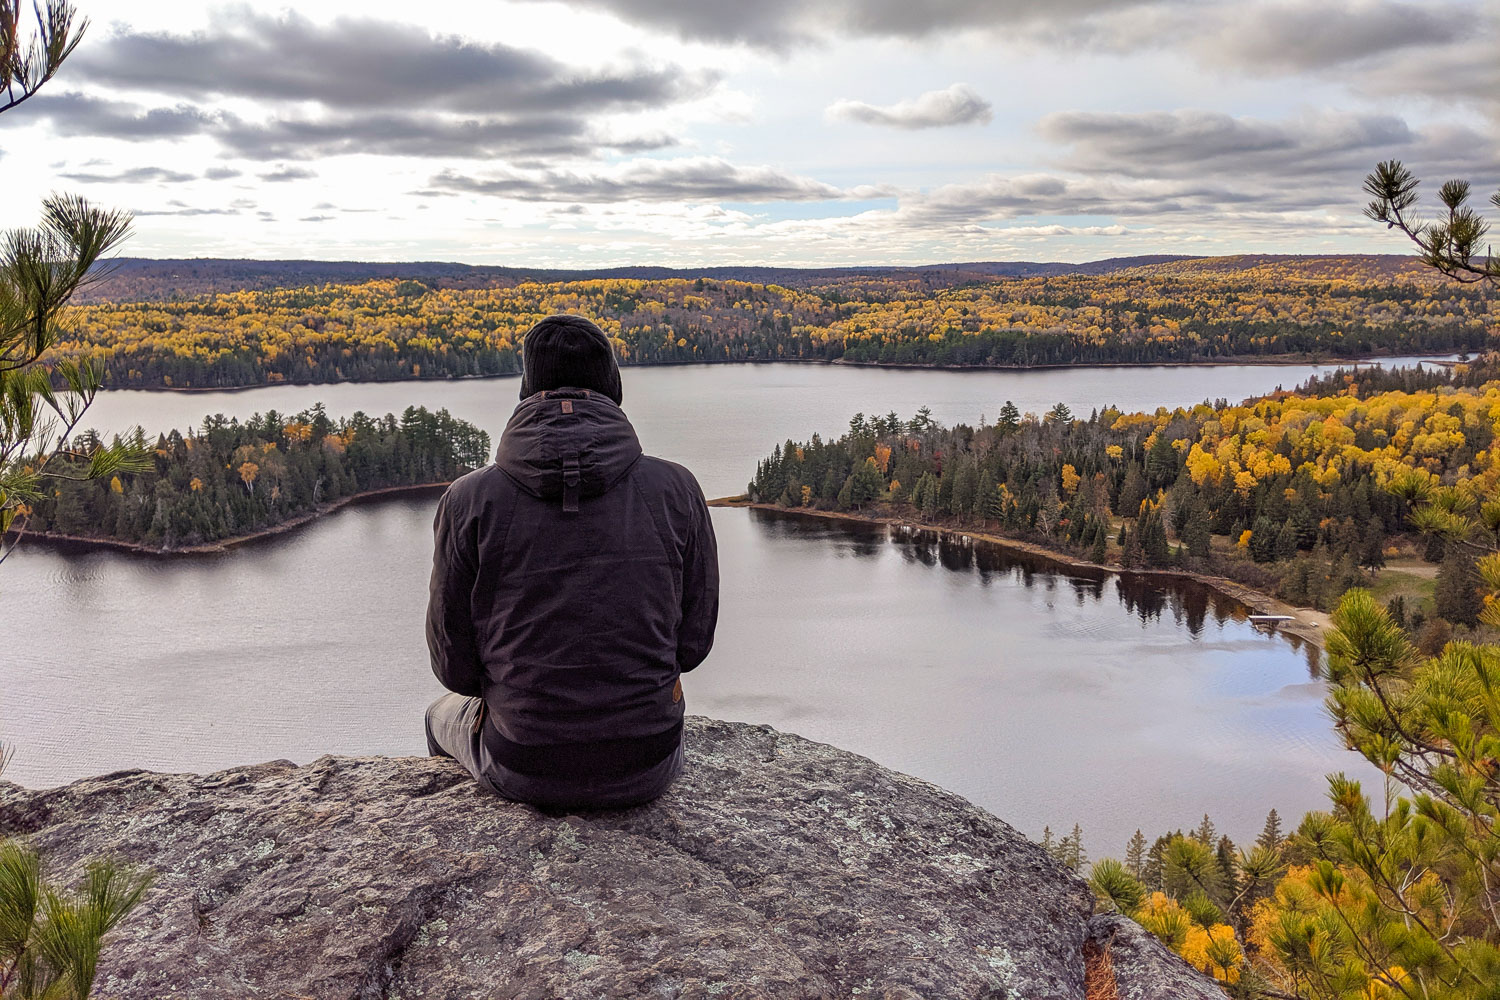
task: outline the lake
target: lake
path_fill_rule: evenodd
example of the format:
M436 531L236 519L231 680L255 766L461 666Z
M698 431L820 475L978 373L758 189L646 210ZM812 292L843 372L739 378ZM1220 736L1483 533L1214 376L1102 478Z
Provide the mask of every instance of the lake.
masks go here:
M771 725L842 746L965 795L1031 835L1082 823L1090 852L1120 854L1131 831L1194 825L1205 811L1232 837L1252 838L1272 805L1289 821L1322 804L1326 772L1371 773L1340 747L1324 717L1308 650L1252 629L1236 608L1197 589L1054 571L1036 560L884 528L736 509L715 510L723 577L723 612L714 654L684 682L690 712ZM324 753L422 753L421 709L440 692L428 669L422 629L434 494L354 505L299 531L225 554L165 559L101 552L66 555L28 543L0 569L0 735L17 749L6 778L39 787L125 767L199 771L280 757L304 762ZM884 370L822 365L739 365L627 369L624 402L647 450L690 466L710 496L741 492L758 459L784 438L839 433L854 412L911 414L924 404L944 423L993 416L1005 400L1039 413L1061 400L1082 414L1105 404L1151 409L1289 388L1316 370L1305 366L1097 368L991 372ZM194 394L101 393L88 422L111 432L139 422L153 431L196 424L205 413L293 412L321 399L334 415L442 406L498 435L516 400L516 379L291 387Z

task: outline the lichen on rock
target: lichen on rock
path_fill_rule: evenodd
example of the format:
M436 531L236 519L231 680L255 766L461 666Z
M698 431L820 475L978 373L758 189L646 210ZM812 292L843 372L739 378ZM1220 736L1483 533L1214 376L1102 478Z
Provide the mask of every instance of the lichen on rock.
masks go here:
M551 815L486 794L451 760L324 757L303 767L279 761L205 776L122 772L43 791L0 783L0 836L27 835L62 872L104 852L157 870L156 887L112 937L101 964L99 994L116 998L282 996L329 998L815 998L1084 1000L1084 945L1113 935L1127 946L1114 963L1121 998L1223 997L1217 988L1151 939L1095 917L1089 888L1014 829L958 796L838 749L764 727L690 718L686 774L662 800L633 810Z

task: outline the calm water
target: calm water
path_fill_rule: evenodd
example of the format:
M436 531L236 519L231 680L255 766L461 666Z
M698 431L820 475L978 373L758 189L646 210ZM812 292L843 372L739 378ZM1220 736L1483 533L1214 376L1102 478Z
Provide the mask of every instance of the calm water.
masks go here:
M723 615L715 653L684 682L691 712L773 725L846 747L964 794L1031 834L1082 822L1091 851L1118 853L1136 826L1188 825L1208 810L1234 836L1252 836L1271 805L1289 817L1320 804L1327 771L1360 768L1332 737L1305 651L1259 632L1202 593L1071 577L1005 556L874 529L736 510L715 511L724 580ZM348 508L297 533L223 555L161 560L108 553L66 555L25 546L0 571L0 733L18 749L8 779L42 786L123 767L200 771L281 756L304 762L322 753L422 753L421 710L439 691L427 668L422 623L434 497L410 497ZM1280 367L1101 369L1016 373L892 372L822 366L733 366L627 371L626 405L648 450L689 464L712 495L742 490L756 459L780 438L837 432L855 410L909 414L926 403L942 421L975 420L1008 399L1037 412L1060 400L1082 411L1110 402L1133 408L1245 396L1300 381L1311 369ZM334 414L441 405L498 433L513 404L514 379L470 382L292 387L190 396L121 392L101 396L93 416L100 427L188 425L207 412L293 411L321 398Z
M893 370L806 364L632 368L624 371L625 407L649 452L684 463L695 472L710 497L743 492L757 461L785 439L805 440L815 431L827 436L843 433L854 413L912 415L924 405L944 424L993 419L1007 398L1025 412L1043 413L1061 400L1083 416L1095 408L1113 404L1127 410L1151 410L1221 398L1234 402L1281 387L1290 388L1330 366L1245 366L1052 369L1028 372ZM517 377L489 379L271 387L237 392L171 393L128 390L101 394L89 413L89 423L107 433L126 430L138 424L150 431L196 426L209 413L243 416L271 409L291 414L322 400L331 414L399 412L409 405L444 408L498 436L517 401ZM1392 359L1397 365L1418 359Z

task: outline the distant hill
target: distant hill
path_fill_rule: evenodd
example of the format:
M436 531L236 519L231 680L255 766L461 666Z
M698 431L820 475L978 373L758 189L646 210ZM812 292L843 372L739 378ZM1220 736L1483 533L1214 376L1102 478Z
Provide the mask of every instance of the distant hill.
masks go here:
M593 317L608 331L623 364L797 360L952 367L1028 367L1071 364L1153 364L1281 355L1304 358L1443 353L1483 349L1500 327L1500 299L1486 289L1436 280L1404 257L1253 257L1226 258L1128 258L1084 264L956 263L923 268L618 268L590 271L480 267L443 263L376 264L304 261L129 261L93 291L101 299L78 309L57 353L97 361L117 386L190 388L508 374L518 370L520 338L534 323L561 307Z
M696 268L633 266L592 269L527 268L425 261L379 262L296 260L118 258L110 266L109 274L76 296L79 303L110 301L158 301L207 293L358 282L382 278L415 279L436 287L455 288L509 287L528 280L545 282L601 278L663 279L704 277L804 288L858 277L907 278L942 287L1002 277L1044 277L1056 275L1103 275L1131 269L1147 269L1158 274L1224 273L1274 264L1291 265L1308 276L1347 277L1354 271L1368 277L1409 277L1416 269L1412 257L1393 255L1348 255L1326 256L1259 255L1199 258L1177 255L1144 255L1078 263L1014 261L937 263L932 265L801 268L758 266L723 266Z
M1374 283L1418 283L1440 285L1448 280L1410 255L1345 254L1341 255L1295 255L1249 254L1228 256L1152 261L1137 259L1137 263L1117 270L1127 269L1154 277L1177 276L1223 276L1238 273L1249 278L1263 277L1276 281L1306 281L1355 280Z

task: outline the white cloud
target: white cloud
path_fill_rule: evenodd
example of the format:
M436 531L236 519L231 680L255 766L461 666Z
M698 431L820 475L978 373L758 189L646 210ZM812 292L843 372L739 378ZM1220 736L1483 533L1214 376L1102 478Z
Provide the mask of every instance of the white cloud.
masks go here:
M926 92L915 98L883 106L847 99L837 101L826 109L825 118L904 129L922 129L969 124L986 124L993 120L992 105L967 84L958 83L944 89Z

